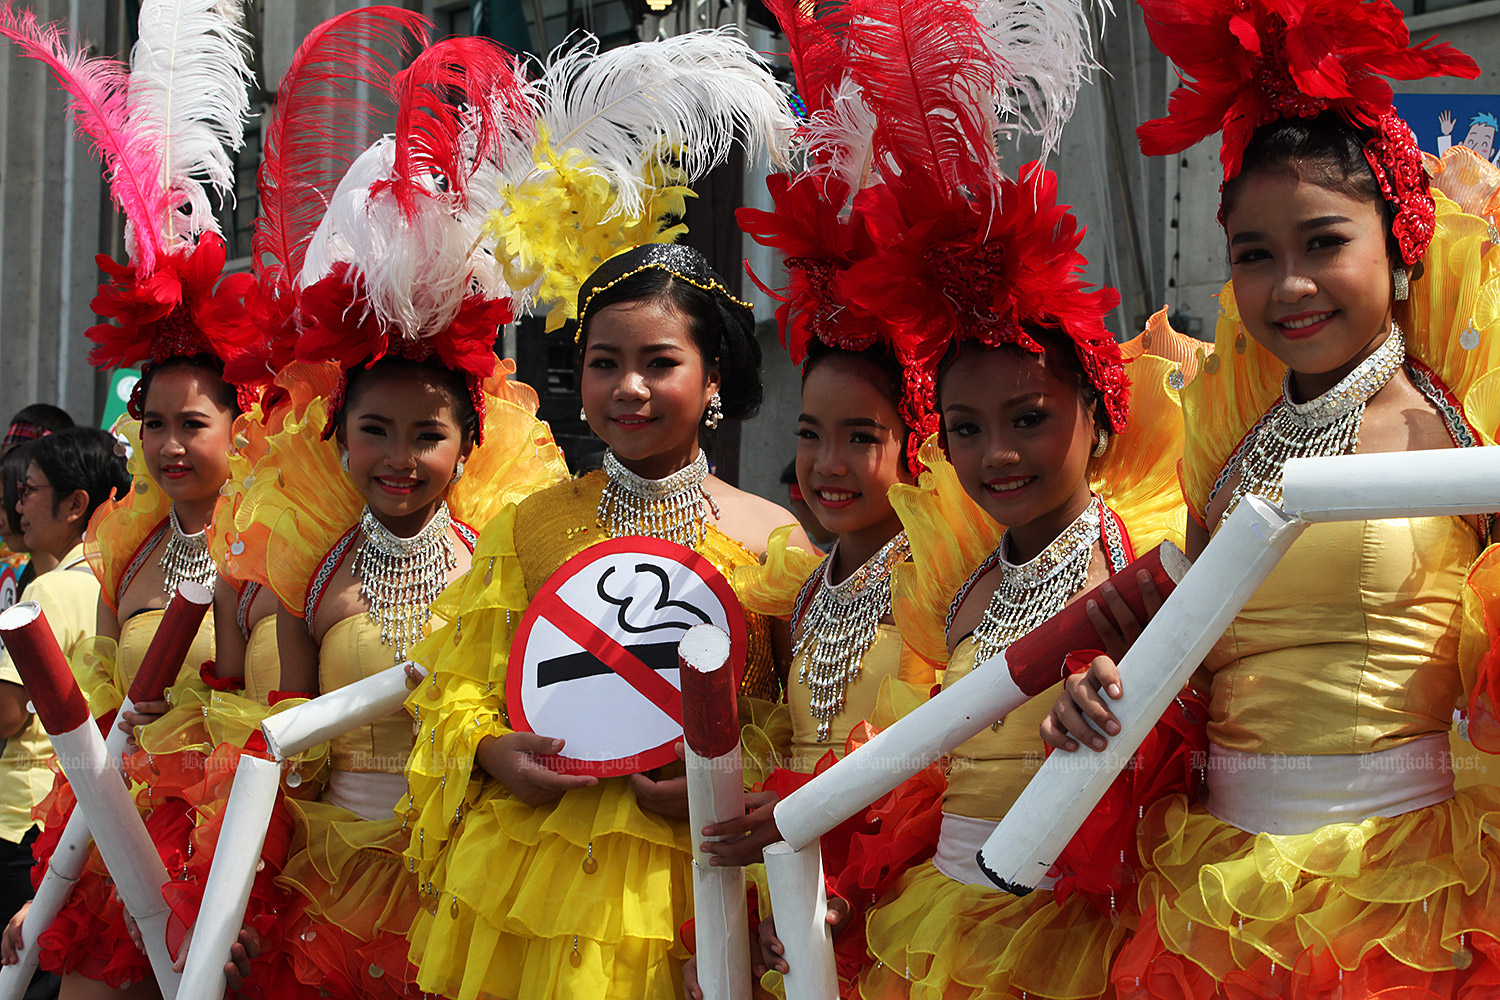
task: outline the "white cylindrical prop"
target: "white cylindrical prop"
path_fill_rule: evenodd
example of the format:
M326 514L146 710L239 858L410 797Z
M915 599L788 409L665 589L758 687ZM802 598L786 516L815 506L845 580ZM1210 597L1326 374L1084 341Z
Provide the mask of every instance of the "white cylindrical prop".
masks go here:
M1104 752L1051 753L977 855L982 869L999 887L1021 895L1033 890L1214 644L1307 526L1307 522L1289 517L1257 496L1245 496L1119 664L1124 696L1110 705L1122 728Z
M40 950L32 945L51 924L66 903L85 865L93 839L82 811L72 811L21 927L22 942L16 964L0 968L0 1000L21 1000L39 964ZM134 680L116 716L132 712L136 701L157 701L179 671L202 620L212 602L212 591L194 581L184 581L166 610ZM130 737L117 726L110 727L105 742L107 756L117 767Z
M1284 467L1282 507L1289 513L1309 521L1335 521L1494 513L1500 506L1500 447L1480 447L1290 459Z
M221 1000L227 986L223 967L230 959L230 950L241 928L280 780L280 765L248 754L240 756L221 828L179 988L180 997Z
M678 655L681 680L690 831L693 843L694 917L699 983L706 1000L749 1000L752 990L749 956L749 932L744 870L739 867L713 867L700 847L703 827L744 815L744 789L737 710L737 686L730 661L731 645L727 634L713 625L700 625L688 630L679 642Z
M1102 584L1068 604L1057 614L886 729L777 804L774 817L783 840L800 850L940 758L1063 678L1069 653L1100 641L1084 610L1091 598L1103 607ZM1140 575L1148 576L1162 596L1170 595L1191 564L1176 546L1167 541L1106 580L1139 618L1146 615Z
M270 750L277 760L284 760L359 727L399 711L410 693L406 675L407 665L415 666L419 676L425 676L425 670L418 665L402 663L272 716L262 723L262 732Z
M36 714L51 738L57 757L126 909L137 922L153 970L166 1000L175 999L179 979L166 943L166 929L169 912L162 890L167 880L166 870L120 775L117 762L112 760L69 666L38 604L26 601L0 613L0 634L20 673Z
M814 841L805 849L795 850L785 841L769 845L763 853L777 937L783 946L783 955L789 970L784 977L786 1000L835 1000L838 994L838 979L830 929L827 922L827 903L819 842Z

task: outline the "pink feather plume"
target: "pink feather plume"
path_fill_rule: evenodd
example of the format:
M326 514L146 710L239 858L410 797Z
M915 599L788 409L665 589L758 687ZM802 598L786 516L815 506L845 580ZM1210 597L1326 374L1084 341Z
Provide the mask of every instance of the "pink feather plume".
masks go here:
M115 59L87 56L64 40L58 25L40 25L31 10L16 11L9 2L0 5L0 35L14 42L23 54L46 64L69 97L78 134L90 137L95 153L103 162L112 197L131 225L136 245L136 265L142 273L151 273L165 250L160 237L161 223L171 209L169 193L163 185L162 151L156 137L129 124L129 66Z

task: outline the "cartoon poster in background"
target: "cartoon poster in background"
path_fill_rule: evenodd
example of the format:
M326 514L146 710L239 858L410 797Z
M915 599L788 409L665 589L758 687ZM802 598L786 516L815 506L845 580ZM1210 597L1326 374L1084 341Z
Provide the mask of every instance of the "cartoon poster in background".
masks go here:
M18 574L18 568L0 562L0 612L14 604L19 599ZM3 640L0 640L0 651L4 648Z
M1460 144L1466 145L1491 162L1500 165L1500 141L1496 140L1500 127L1500 94L1408 94L1398 93L1393 96L1397 113L1410 125L1422 150L1439 158L1451 145Z

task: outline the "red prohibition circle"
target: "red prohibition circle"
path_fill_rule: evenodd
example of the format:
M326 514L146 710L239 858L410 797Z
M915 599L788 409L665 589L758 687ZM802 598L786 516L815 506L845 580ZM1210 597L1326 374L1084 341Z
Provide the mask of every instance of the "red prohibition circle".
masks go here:
M557 592L597 561L620 554L637 554L676 562L696 574L720 602L728 622L732 665L736 691L742 679L748 644L747 628L744 611L731 585L705 556L676 543L648 536L627 536L598 543L569 559L551 575L529 602L514 637L509 656L506 684L507 711L514 730L536 732L526 714L523 694L526 672L523 666L526 651L535 623L542 618L580 646L584 644L566 628L547 617L549 611L561 602ZM653 769L678 760L674 746L682 739L680 727L675 735L661 744L620 759L589 760L560 755L544 758L547 767L560 773L614 777Z

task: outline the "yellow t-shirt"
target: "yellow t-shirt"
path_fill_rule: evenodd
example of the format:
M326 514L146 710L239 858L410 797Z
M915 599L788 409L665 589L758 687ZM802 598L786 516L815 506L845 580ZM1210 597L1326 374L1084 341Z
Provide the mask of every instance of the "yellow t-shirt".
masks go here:
M39 720L33 714L19 734L5 741L0 757L0 838L17 844L33 825L32 808L41 802L52 786L53 776L49 763L54 755L51 743ZM64 557L56 569L36 577L23 593L21 598L39 603L63 651L70 656L79 643L95 633L100 587L84 556L83 545L79 544ZM0 650L0 680L20 685L22 680L9 654Z

